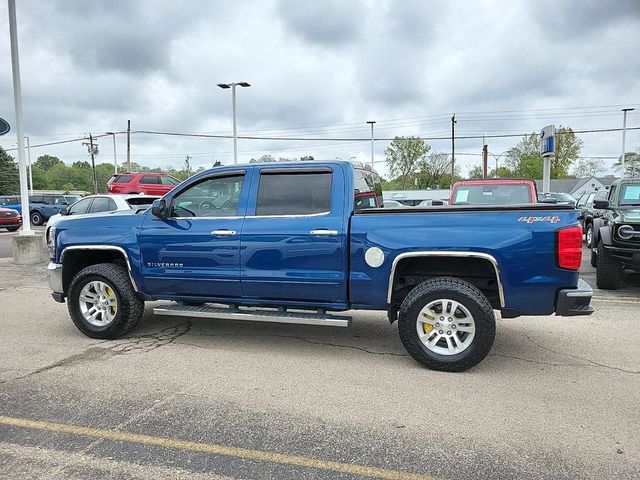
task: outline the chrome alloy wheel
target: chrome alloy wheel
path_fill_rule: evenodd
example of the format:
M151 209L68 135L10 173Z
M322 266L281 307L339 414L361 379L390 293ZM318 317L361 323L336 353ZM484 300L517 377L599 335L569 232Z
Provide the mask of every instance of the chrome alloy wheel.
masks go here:
M419 313L416 324L418 336L425 347L436 354L449 356L463 352L470 346L475 335L475 323L473 317L467 308L458 302L450 299L437 299L427 304Z
M91 324L98 327L103 327L109 325L115 318L118 306L117 302L117 298L113 289L107 284L101 281L94 280L88 283L82 288L79 298L79 304L80 310L85 320Z

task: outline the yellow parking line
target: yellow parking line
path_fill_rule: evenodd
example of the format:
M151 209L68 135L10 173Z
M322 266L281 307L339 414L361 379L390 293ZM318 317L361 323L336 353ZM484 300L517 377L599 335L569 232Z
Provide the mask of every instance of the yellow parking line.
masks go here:
M222 445L197 442L102 429L42 421L38 421L4 416L0 416L0 425L35 429L60 433L79 435L108 440L163 447L247 459L312 468L388 480L437 480L435 477L385 469L319 459L308 457L234 447Z

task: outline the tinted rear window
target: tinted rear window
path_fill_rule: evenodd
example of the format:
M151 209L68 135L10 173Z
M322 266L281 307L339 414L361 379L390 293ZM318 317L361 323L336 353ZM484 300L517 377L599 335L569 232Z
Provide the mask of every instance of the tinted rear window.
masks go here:
M140 206L151 205L156 198L146 197L133 197L126 200L126 202L133 208L137 208Z
M158 176L146 175L144 175L140 178L139 183L142 184L156 184L160 183L159 180Z
M307 215L331 211L330 207L332 176L331 172L312 172L308 173L291 173L263 174L260 178L256 215Z
M131 175L118 175L113 179L113 183L129 183L133 178L133 176Z

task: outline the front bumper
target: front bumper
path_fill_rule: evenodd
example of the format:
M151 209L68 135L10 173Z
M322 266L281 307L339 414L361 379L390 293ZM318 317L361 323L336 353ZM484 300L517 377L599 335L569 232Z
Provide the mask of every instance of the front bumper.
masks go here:
M594 310L590 303L593 292L591 287L583 280L579 278L577 287L574 289L564 289L559 291L556 306L556 310L555 312L557 316L567 316L588 315L592 314Z
M58 264L52 262L47 265L47 278L49 286L52 291L52 296L54 300L60 303L64 303L64 297L62 277L62 264Z
M626 248L617 246L609 245L604 245L604 247L612 257L616 258L622 261L626 267L635 270L640 271L640 247L632 248Z

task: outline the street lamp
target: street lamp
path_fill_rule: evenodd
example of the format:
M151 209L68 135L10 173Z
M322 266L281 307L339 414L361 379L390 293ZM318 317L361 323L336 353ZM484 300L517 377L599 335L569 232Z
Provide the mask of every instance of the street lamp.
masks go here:
M246 82L234 82L232 83L218 83L217 86L223 89L232 89L232 99L233 121L233 132L234 154L234 164L237 164L237 138L236 115L236 86L247 87L252 86Z
M106 135L111 135L113 140L113 147L114 167L114 174L118 174L117 165L116 145L116 140L114 132L105 132Z
M495 174L494 178L498 178L498 161L500 157L504 154L508 152L509 151L504 151L497 156L491 152L487 152L490 154L495 158L496 165L495 168Z
M348 158L347 161L349 161L356 158L356 156L352 156ZM340 157L335 157L335 159L344 161L344 159Z
M371 128L371 168L373 171L374 167L374 125L377 121L368 121L365 123L370 124Z
M625 174L625 155L626 157L625 150L626 130L626 126L627 112L635 110L633 108L622 108L623 114L623 122L622 141L622 145L621 168L622 166L621 178L624 178Z

